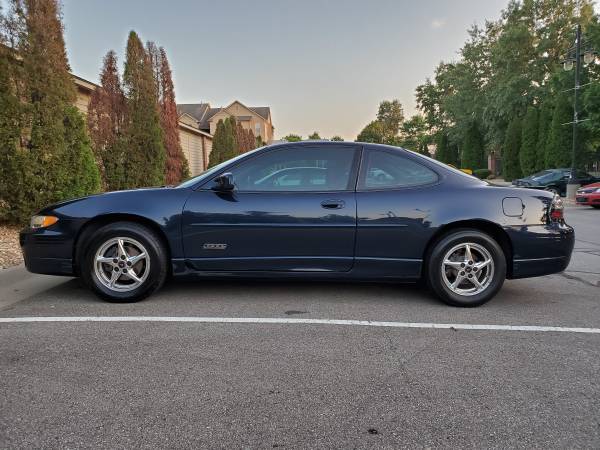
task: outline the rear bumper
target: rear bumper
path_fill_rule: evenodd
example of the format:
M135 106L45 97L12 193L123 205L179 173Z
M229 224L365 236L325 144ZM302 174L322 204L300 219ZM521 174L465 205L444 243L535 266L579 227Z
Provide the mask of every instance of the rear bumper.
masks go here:
M506 230L512 242L513 251L512 266L509 270L508 278L513 278L511 279L541 276L560 272L566 269L569 264L575 241L574 229L566 224L553 224L549 225L510 227Z

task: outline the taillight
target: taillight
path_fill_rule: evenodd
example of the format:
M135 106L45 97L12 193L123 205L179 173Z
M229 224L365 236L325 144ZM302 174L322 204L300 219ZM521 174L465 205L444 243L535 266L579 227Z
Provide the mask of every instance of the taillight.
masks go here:
M550 206L549 216L552 222L562 222L564 219L564 208L562 200L559 195L555 195Z

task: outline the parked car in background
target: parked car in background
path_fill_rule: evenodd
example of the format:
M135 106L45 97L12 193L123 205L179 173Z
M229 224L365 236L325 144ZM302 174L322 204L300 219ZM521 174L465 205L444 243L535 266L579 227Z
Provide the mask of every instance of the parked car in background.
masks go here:
M582 205L586 205L591 206L595 208L600 209L600 182L599 182L583 186L583 187L577 190L576 197L577 204Z
M560 272L568 266L574 244L574 230L564 222L562 201L551 193L495 186L426 157L400 148L373 144L306 141L260 148L225 162L175 187L152 188L106 193L54 204L37 213L20 236L27 270L36 273L78 276L99 296L110 301L129 302L139 300L158 290L168 276L291 278L395 281L423 279L444 302L458 306L477 306L489 300L499 291L505 279L531 277Z
M560 168L558 169L547 169L527 177L515 180L512 183L513 186L526 188L546 190L564 197L566 194L566 188L571 172L571 168ZM575 174L579 184L584 185L600 181L600 178L595 177L583 171L577 170Z

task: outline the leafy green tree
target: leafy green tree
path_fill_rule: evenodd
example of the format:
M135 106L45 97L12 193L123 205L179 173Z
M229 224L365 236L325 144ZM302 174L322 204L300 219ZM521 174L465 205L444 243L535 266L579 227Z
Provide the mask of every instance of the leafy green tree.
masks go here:
M530 106L527 110L526 114L523 120L522 129L522 133L520 153L519 152L521 171L526 176L535 173L537 164L537 147L539 124L537 108Z
M558 96L556 99L549 136L547 140L546 153L546 166L551 168L571 167L572 133L572 125L565 125L573 121L573 107L568 96L563 94Z
M536 149L536 157L535 172L540 171L547 168L546 162L547 160L547 147L548 137L551 127L553 112L552 102L547 98L541 106L539 116Z
M510 123L507 130L503 150L503 173L505 181L511 181L522 176L519 153L521 148L522 126L521 118L515 117Z
M344 139L338 135L336 135L332 137L331 136L330 141L344 141Z
M432 137L428 132L428 128L425 120L423 116L418 114L413 116L408 120L402 123L401 132L401 140L400 142L401 146L425 155L429 155L428 146L432 141Z
M322 139L317 131L314 132L308 136L308 140L320 140Z
M384 143L390 143L397 137L400 130L401 125L404 120L404 114L402 106L399 100L395 99L391 101L385 100L380 103L377 115L377 120L380 124L381 131Z
M468 128L462 145L461 166L467 168L474 170L477 169L485 168L485 154L483 137L480 132L477 122L473 120Z
M302 140L302 137L299 135L294 134L290 134L288 135L283 137L282 139L288 142L297 142Z
M382 126L380 122L376 120L370 123L361 131L357 137L357 142L378 143L383 143L384 141L383 131Z
M151 61L139 37L135 32L131 30L127 42L125 68L123 80L127 100L128 122L125 134L127 145L127 152L124 164L124 186L130 188L158 185L164 184L166 154L163 141L163 136L158 109L158 101L155 78Z

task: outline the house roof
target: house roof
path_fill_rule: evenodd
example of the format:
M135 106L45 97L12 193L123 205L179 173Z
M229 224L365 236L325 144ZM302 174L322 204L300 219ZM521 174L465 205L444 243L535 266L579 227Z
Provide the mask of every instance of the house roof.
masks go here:
M200 103L196 104L177 104L178 113L181 114L185 113L195 118L198 122L199 129L204 130L210 129L210 126L209 122L212 117L219 112L228 108L231 104L224 108L211 108L208 103ZM267 121L270 114L270 107L246 107Z

